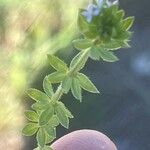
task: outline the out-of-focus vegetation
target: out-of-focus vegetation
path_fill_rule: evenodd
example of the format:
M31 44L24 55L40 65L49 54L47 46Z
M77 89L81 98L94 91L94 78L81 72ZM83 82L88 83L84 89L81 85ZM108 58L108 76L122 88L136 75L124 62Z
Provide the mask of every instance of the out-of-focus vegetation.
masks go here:
M46 53L54 53L60 49L66 47L72 40L75 35L76 27L76 20L78 8L82 5L83 1L69 0L37 0L33 1L29 0L0 0L0 86L0 134L5 132L5 134L11 130L16 130L16 134L24 122L23 107L21 98L24 93L26 89L34 79L36 75L44 65L46 62Z

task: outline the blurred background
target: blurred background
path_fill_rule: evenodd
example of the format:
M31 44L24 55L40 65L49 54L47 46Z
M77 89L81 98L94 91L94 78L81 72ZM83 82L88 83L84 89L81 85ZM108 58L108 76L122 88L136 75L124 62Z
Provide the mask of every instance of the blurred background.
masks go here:
M45 76L51 72L51 70L46 59L46 53L56 54L67 62L78 52L72 48L71 41L80 35L76 25L77 14L78 8L87 6L88 0L37 0L33 1L27 0L0 0L0 150L32 150L36 145L34 138L26 138L21 136L21 130L26 121L23 114L25 109L30 107L31 102L25 93L27 88L32 87L42 90L42 81ZM132 48L128 49L122 49L115 53L120 57L120 61L115 63L95 62L89 60L83 72L87 74L100 90L102 94L98 95L84 92L82 105L74 99L71 94L63 97L64 102L68 108L72 111L75 117L71 122L69 131L59 126L57 132L58 138L69 132L80 129L94 129L102 132L110 137L116 144L119 150L146 150L150 149L150 89L150 29L150 11L149 9L150 1L148 0L120 0L120 7L126 10L126 16L133 15L136 19L133 28L134 33L131 43Z

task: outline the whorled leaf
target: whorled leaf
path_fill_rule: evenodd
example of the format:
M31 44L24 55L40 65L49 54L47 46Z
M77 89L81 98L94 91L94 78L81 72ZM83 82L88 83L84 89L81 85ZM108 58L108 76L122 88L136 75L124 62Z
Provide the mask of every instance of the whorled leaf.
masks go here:
M62 82L62 87L65 93L68 93L69 89L70 90L72 82L72 78L70 76L66 76Z
M91 47L90 54L90 58L94 60L100 60L100 54L98 49L94 47L92 49Z
M66 115L70 118L74 118L74 117L68 108L61 102L59 102L59 106L60 104L65 111L66 111Z
M50 55L49 53L48 58L49 61L51 66L58 71L62 72L66 72L68 69L67 64L65 63L57 57L53 55Z
M62 80L66 77L66 73L57 71L58 72L55 72L51 74L48 75L47 78L49 82L54 83L60 83L62 81L64 81Z
M99 93L98 89L97 89L93 83L91 82L87 76L81 73L78 73L77 77L82 88L87 91L94 93Z
M35 102L37 103L32 104L31 108L38 112L40 112L47 109L49 105L49 103L46 103L42 102L44 103L40 102Z
M91 52L86 53L83 51L82 51L78 53L72 60L70 64L70 69L74 68L75 66L76 68L76 72L80 70L84 67L87 60L89 56L89 53ZM84 55L84 58L81 57ZM75 65L78 63L78 66ZM80 61L80 63L77 62Z
M26 136L30 136L34 135L37 131L39 127L37 124L38 123L28 123L22 130L22 134Z
M40 126L45 125L46 125L52 117L54 114L54 109L52 105L49 105L49 107L47 109L43 111L39 117L39 125L42 125Z
M92 46L93 44L91 40L87 39L76 39L78 40L74 40L73 43L74 47L79 50L83 50L88 48Z
M25 113L26 118L30 121L34 122L38 122L38 118L39 118L38 114L34 111L30 110L26 110Z
M131 46L127 43L130 41L124 41L122 45L122 48L131 48Z
M125 19L122 21L122 28L127 31L128 30L130 29L133 24L134 20L134 17L129 17Z
M110 62L115 62L119 60L117 56L115 56L113 52L101 49L99 50L100 56L103 60L103 61Z
M44 93L36 89L32 88L31 88L27 90L27 94L34 100L36 101L40 101L49 102L50 100L50 98Z
M44 143L49 144L51 142L56 138L51 136L46 132L46 142Z
M51 119L49 120L48 125L52 127L55 127L59 125L59 121L56 115L53 115Z
M71 90L72 93L74 97L80 101L81 103L82 99L82 96L81 87L78 79L74 77L72 81Z
M48 125L45 127L45 130L49 136L54 137L52 138L56 138L56 128Z
M46 94L51 98L54 93L51 83L48 79L48 77L46 76L43 81L43 88Z
M40 128L37 133L36 140L37 138L38 145L42 148L44 148L46 141L46 137L45 130L42 128Z
M82 51L76 55L72 60L70 64L70 68L73 68L79 59L81 55L83 52ZM84 63L83 66L82 65L81 70L84 66Z
M120 49L123 45L123 42L122 41L112 40L111 41L105 44L104 44L102 48L106 49L107 50L116 50ZM100 50L103 51L103 50L104 49Z
M69 118L74 118L74 117L71 112L70 112L68 108L64 109L66 110L66 114L68 117Z
M62 107L61 103L58 102L55 108L55 112L61 125L68 129L69 127L69 119L67 115L66 110L65 111L64 107Z
M118 19L119 20L124 19L122 18L126 15L125 14L124 10L119 10L118 12L117 10L116 16Z

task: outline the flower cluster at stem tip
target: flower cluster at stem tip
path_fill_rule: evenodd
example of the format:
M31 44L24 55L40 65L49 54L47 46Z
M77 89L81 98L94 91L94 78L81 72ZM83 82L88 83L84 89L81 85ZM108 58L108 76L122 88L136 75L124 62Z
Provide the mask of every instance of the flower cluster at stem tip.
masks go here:
M96 0L96 3L95 4L91 3L89 3L89 6L88 4L87 9L82 12L82 14L85 18L86 16L87 21L90 22L92 21L93 16L96 16L100 14L98 13L100 13L103 6L108 7L112 6L113 5L117 5L118 4L118 0L116 0L112 2L108 0Z

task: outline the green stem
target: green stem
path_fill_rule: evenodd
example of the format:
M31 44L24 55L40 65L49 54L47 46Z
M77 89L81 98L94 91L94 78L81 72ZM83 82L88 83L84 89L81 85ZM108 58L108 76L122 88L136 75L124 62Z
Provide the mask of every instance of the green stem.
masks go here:
M52 97L52 102L55 102L59 100L63 94L63 92L62 85L60 84L57 89L53 96Z
M79 71L83 63L87 63L85 62L87 61L89 56L89 52L90 48L89 48L85 50L84 51L80 57L78 61L74 66L73 69L72 67L68 73L69 77L70 76Z
M86 63L87 60L89 56L89 51L90 49L89 48L85 50L82 54L77 62L73 68L71 68L67 75L71 76L80 70L81 64ZM52 102L54 103L59 100L60 100L61 96L63 95L64 91L61 84L60 84L57 89L53 96L52 97Z

